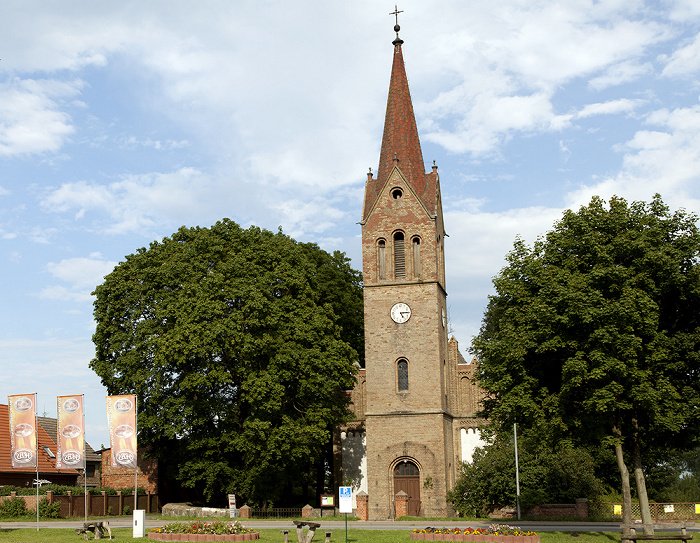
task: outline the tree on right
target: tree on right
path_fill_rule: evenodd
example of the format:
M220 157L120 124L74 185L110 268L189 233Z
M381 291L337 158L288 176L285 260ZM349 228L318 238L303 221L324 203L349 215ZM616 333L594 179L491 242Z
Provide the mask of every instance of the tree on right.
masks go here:
M480 384L487 392L482 414L505 433L511 431L514 422L553 447L563 442L579 447L612 447L620 475L623 500L623 524L631 523L630 466L635 480L643 524L652 524L642 466L644 455L663 456L663 450L690 448L699 442L700 408L700 237L696 215L680 210L672 213L657 193L651 202L629 202L615 196L607 202L597 196L576 212L567 210L549 233L530 247L517 238L506 265L494 279L495 293L490 298L480 331L473 341L471 351L478 358Z

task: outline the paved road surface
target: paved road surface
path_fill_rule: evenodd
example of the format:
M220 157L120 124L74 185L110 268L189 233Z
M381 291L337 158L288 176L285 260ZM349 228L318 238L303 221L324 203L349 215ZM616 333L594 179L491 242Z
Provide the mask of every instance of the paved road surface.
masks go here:
M555 531L602 532L620 532L619 523L567 522L532 521L518 521L512 519L501 523L517 525L523 529L541 532ZM427 521L369 521L365 522L351 521L347 523L348 529L387 530L407 530L429 526L443 527L486 527L495 521L471 522L456 522L436 521L432 522ZM255 529L294 529L291 519L278 521L248 521L243 523L248 527ZM82 527L83 520L69 521L43 521L39 523L40 529L61 528L75 528ZM0 528L4 529L13 528L36 528L36 522L0 522ZM131 518L123 517L108 519L112 528L132 528ZM345 521L326 521L320 520L321 529L345 530ZM147 517L146 522L147 530L176 520L157 520ZM686 523L689 532L700 532L700 523Z

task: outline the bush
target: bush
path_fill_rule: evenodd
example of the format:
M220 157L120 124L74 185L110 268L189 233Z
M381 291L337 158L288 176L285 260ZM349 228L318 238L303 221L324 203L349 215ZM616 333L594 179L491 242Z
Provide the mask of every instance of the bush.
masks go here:
M0 506L0 516L7 517L18 517L26 515L28 513L24 499L19 497L15 497L8 500L4 500Z
M50 504L48 498L44 497L39 500L39 516L43 518L59 518L60 514L60 503L56 502L57 503Z
M586 451L568 446L561 446L553 451L530 452L525 448L519 452L521 504L526 509L544 503L574 503L577 498L595 499L602 490L602 485L596 477L592 458ZM454 488L447 497L461 516L487 516L494 505L516 505L514 445L507 442L497 442L475 452L473 462L462 464L461 475Z
M0 488L0 496L10 496L11 492L15 492L19 494L21 490L24 490L22 488L14 485L5 485L1 487Z
M134 489L134 487L126 487L122 488L117 489L122 492L123 495L133 495ZM147 490L143 487L138 487L137 490L138 495L145 495Z

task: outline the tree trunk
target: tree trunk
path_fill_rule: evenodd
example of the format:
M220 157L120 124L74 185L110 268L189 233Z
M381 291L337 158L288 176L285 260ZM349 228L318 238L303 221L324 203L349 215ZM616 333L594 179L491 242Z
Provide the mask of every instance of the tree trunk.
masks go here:
M634 473L639 501L640 509L644 531L644 535L653 535L653 521L650 512L648 498L642 466L641 452L639 442L635 434L635 439L633 455L633 459Z
M631 489L628 469L624 461L621 438L619 436L619 432L615 428L613 431L617 438L615 445L615 450L616 458L621 477L623 501L622 508L622 520L624 525L631 525L632 521L631 512ZM625 540L625 536L631 535L631 530L628 528L623 529L622 536L623 541Z

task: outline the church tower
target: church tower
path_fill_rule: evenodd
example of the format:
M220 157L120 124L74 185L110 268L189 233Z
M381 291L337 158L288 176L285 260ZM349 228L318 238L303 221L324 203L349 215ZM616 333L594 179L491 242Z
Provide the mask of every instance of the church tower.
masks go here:
M448 364L450 357L447 334L444 250L444 228L439 179L436 165L426 173L404 64L399 28L397 23L392 68L377 178L368 173L362 216L362 238L366 353L363 407L366 433L366 454L367 512L370 519L385 519L395 515L395 495L403 490L408 496L408 515L443 516L449 511L444 495L454 484L457 462L451 400L455 396L450 385L455 381L457 364Z

